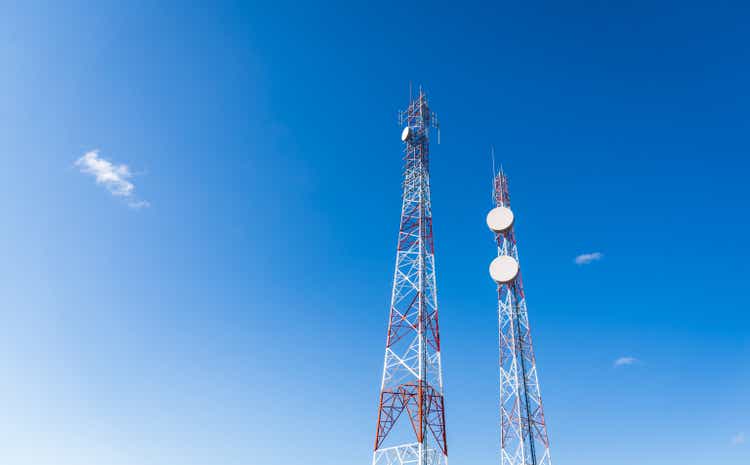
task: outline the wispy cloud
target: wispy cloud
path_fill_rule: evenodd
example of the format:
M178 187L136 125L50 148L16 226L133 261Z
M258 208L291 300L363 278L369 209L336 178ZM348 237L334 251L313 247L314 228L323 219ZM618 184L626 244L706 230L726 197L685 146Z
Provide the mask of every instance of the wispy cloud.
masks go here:
M635 364L639 360L634 357L628 356L624 356L619 358L614 361L614 365L615 367L631 365Z
M739 432L731 437L731 444L734 446L741 445L739 444L744 444L746 441L745 433L743 432Z
M576 256L574 260L575 264L580 265L584 265L589 264L595 261L601 260L603 258L603 254L599 252L594 252L592 253L587 253Z
M108 160L99 157L99 150L93 150L86 153L78 159L75 163L82 173L89 174L95 177L96 183L104 186L112 195L124 198L128 206L135 209L138 209L150 206L148 202L143 200L139 200L134 194L135 186L130 180L133 176L128 166L124 164L116 165Z

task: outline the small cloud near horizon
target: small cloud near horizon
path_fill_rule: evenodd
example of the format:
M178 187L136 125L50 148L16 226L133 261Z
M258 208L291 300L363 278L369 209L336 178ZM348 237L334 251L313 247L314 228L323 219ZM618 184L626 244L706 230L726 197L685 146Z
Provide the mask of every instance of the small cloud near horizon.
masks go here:
M626 356L618 358L614 361L614 365L615 367L632 365L639 361L634 357Z
M595 261L601 260L603 258L603 254L599 252L594 252L592 253L587 253L581 254L575 257L574 261L576 265L586 265L591 263Z
M91 150L76 160L75 165L79 168L81 173L92 175L95 179L96 183L102 185L114 196L124 198L126 203L130 208L137 209L149 207L148 201L137 199L134 193L135 186L130 180L133 176L128 166L124 164L116 165L110 161L99 157L99 150Z
M739 432L731 437L731 444L734 446L741 445L739 444L744 444L746 441L745 433L743 432Z

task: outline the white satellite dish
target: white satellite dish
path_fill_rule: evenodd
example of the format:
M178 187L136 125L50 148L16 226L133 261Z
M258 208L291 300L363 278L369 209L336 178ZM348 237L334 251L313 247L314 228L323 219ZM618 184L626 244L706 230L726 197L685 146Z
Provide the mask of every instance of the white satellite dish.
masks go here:
M517 277L519 270L518 262L511 256L504 255L496 257L491 263L489 269L490 274L493 280L500 284L508 283L512 281Z
M401 136L401 141L405 142L410 139L412 135L412 131L411 127L408 126L403 129Z
M491 209L486 218L486 222L488 226L493 232L498 233L506 231L513 225L514 219L514 214L509 208L502 206Z

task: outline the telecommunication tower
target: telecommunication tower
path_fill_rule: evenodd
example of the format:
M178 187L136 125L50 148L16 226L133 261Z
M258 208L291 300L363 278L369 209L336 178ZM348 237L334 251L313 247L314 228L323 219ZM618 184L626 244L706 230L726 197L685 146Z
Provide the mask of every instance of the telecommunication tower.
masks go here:
M493 180L494 207L487 216L487 225L494 233L497 246L497 256L490 265L490 274L497 284L499 329L501 416L501 465L551 465L549 444L533 349L525 296L519 266L518 251L513 227L514 215L510 207L510 198L507 179L501 168Z
M404 171L402 205L382 378L373 459L373 465L447 465L447 449L436 286L429 174L429 128L438 127L436 117L429 108L426 95L420 88L418 97L411 98L407 109L398 114L402 129L401 139L404 144Z

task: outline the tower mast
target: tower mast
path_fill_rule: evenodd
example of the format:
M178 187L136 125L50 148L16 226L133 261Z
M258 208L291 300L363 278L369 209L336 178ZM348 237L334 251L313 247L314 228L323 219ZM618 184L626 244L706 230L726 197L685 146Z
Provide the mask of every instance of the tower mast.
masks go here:
M514 230L514 215L510 208L510 197L507 178L501 167L493 181L494 207L487 216L487 224L494 234L497 247L497 256L490 265L490 274L497 284L499 333L501 409L501 465L551 465L548 437L539 385L524 291L519 266L518 250Z
M429 174L429 128L437 126L436 116L431 113L425 93L420 87L417 98L411 98L407 109L400 114L404 147L404 172L402 206L380 396L373 459L373 465L447 465L447 448L436 289Z

